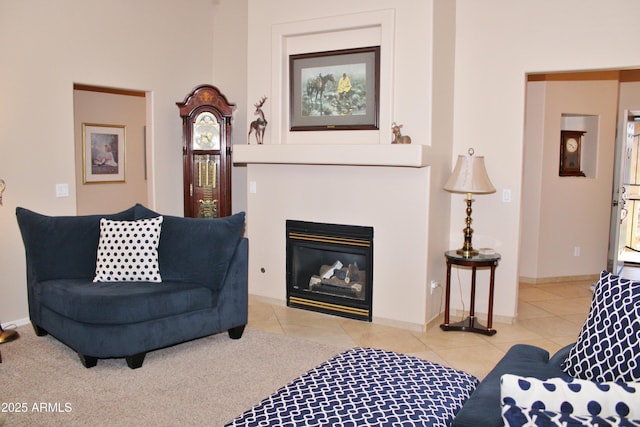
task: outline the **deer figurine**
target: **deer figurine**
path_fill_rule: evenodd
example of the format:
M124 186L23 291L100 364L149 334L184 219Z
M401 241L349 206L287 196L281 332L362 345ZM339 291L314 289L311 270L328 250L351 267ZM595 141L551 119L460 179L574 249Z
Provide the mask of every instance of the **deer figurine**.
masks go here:
M263 112L262 107L267 99L264 95L261 100L257 103L253 105L256 107L254 114L259 116L255 121L251 122L249 131L248 136L248 142L250 145L250 137L252 132L255 131L256 140L258 144L262 144L263 140L264 132L268 122L266 120Z
M411 144L411 139L410 137L405 135L405 136L401 135L401 131L399 130L404 126L402 125L397 125L394 121L392 124L392 130L394 138L392 142L392 144Z

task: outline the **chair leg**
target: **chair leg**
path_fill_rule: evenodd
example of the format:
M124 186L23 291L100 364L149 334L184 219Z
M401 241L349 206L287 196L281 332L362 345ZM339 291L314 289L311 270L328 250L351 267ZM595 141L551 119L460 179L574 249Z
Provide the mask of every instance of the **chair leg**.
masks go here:
M48 335L48 333L47 331L36 324L32 322L32 326L36 335L39 336L44 336Z
M242 336L246 325L240 325L242 326L235 327L228 330L228 334L231 339L240 339Z
M141 367L143 363L144 359L146 355L146 352L142 352L125 358L128 366L131 369L136 369Z
M78 355L82 363L85 368L91 368L97 365L97 357L94 357L85 355L78 353Z

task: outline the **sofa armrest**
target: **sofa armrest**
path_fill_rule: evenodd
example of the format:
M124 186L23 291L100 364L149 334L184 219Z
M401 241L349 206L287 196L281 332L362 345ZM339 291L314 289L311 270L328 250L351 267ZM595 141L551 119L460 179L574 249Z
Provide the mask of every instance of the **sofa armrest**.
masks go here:
M242 238L237 247L232 258L225 278L222 286L219 298L220 325L220 330L226 330L247 324L248 316L248 238Z
M164 215L158 248L159 266L162 280L179 281L202 284L217 293L221 288L232 258L243 233L245 216L243 211L230 216L213 219L193 218L187 218ZM137 205L138 218L148 218L158 214Z
M550 359L548 363L551 366L556 366L561 368L564 362L568 356L571 349L575 343L572 343L562 348L555 353Z
M505 373L542 379L566 376L557 362L557 358L553 357L553 363L550 363L549 352L539 347L523 344L517 344L512 347L478 386L463 406L452 423L452 427L498 427L502 425L500 394L500 378Z

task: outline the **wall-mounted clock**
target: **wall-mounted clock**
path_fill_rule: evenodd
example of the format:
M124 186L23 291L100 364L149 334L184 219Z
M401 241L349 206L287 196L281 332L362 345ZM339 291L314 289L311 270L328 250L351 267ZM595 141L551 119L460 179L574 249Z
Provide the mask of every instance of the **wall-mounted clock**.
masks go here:
M560 147L559 172L559 176L575 176L584 177L585 175L581 168L581 160L582 138L586 132L582 131L561 130Z

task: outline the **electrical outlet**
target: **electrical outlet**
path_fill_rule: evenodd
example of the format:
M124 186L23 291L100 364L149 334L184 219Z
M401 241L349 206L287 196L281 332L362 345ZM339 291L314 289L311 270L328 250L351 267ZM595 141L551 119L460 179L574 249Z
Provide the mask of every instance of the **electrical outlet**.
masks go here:
M435 280L431 280L430 287L430 294L433 294L435 290L436 289L440 287L440 283L439 282Z
M580 246L575 246L574 249L574 255L575 257L579 257L581 252L581 250Z

